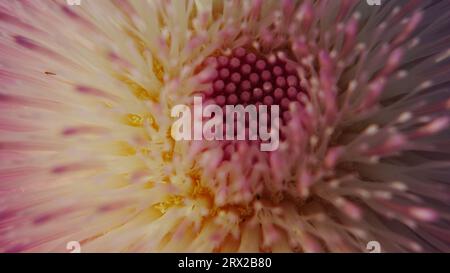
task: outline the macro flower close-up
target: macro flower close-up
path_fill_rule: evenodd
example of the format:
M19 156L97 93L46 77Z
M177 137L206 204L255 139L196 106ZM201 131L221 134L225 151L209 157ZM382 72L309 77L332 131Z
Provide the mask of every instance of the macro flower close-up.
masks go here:
M385 0L379 5L363 0L82 0L76 6L64 0L0 0L0 252L68 252L68 242L78 242L82 252L368 252L368 245L375 242L382 252L450 252L450 0ZM278 110L279 118L266 123L280 132L271 139L208 139L205 128L194 126L190 134L203 136L179 140L173 136L173 126L179 117L173 115L173 108L180 105L193 109L196 101L205 106L252 106ZM270 149L262 150L265 141L272 141ZM253 129L247 121L244 133Z

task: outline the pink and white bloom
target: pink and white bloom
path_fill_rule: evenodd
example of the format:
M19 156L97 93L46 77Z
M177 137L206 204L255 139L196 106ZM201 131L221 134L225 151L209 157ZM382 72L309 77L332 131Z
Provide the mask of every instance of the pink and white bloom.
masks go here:
M367 5L366 1L260 0L82 0L81 6L68 6L65 0L0 0L0 252L67 252L66 243L78 240L84 252L364 252L369 241L379 241L382 252L450 252L450 148L449 142L450 2L435 0L411 1L385 1L380 7ZM169 112L175 104L191 104L193 96L203 96L205 103L230 104L280 105L281 122L279 150L261 153L258 144L245 141L174 141L169 133L173 120Z

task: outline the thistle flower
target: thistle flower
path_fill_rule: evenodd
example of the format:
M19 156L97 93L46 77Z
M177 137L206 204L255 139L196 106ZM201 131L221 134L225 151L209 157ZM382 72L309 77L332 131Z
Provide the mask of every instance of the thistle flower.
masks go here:
M450 251L448 149L450 93L449 87L449 1L385 1L380 7L368 6L366 1L305 1L119 0L104 1L83 0L81 6L69 6L63 0L1 0L0 5L0 232L0 250L4 252L64 252L68 241L79 241L83 252L225 252L291 252L365 252L368 241L378 241L383 252ZM259 146L247 141L174 141L170 134L172 120L169 110L176 104L188 104L196 94L218 104L277 104L282 108L281 141L278 151L260 152Z

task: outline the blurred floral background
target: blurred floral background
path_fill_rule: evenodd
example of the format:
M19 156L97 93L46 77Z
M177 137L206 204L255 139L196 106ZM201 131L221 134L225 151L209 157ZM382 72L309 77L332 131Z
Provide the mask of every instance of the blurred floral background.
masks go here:
M228 0L82 0L79 6L71 6L61 0L0 0L0 252L67 252L66 243L78 240L83 252L367 252L366 246L369 241L378 241L382 252L450 252L450 133L448 129L450 118L450 2L446 0L386 0L378 7L359 0ZM174 141L169 133L172 124L171 109L175 104L189 104L195 94L218 104L280 105L282 110L281 141L279 150L261 153L257 144L247 141Z

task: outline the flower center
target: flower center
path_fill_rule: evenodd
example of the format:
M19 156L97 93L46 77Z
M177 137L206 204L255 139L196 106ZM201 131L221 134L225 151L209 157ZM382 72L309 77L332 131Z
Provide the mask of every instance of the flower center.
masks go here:
M198 159L200 170L201 168L208 177L213 169L219 175L202 180L204 186L210 192L216 206L221 207L228 205L236 206L245 211L251 208L252 202L257 200L278 203L284 198L284 191L289 189L282 188L284 177L277 177L279 183L273 183L267 178L271 176L270 169L263 166L278 166L280 153L278 148L266 152L261 149L261 143L279 143L285 141L292 141L289 132L293 131L290 125L299 121L293 114L300 113L308 97L301 84L295 64L283 56L269 55L264 55L252 49L241 47L228 52L208 57L203 65L211 68L200 81L208 85L207 89L201 91L203 100L206 105L215 104L225 109L224 122L229 116L225 106L234 106L241 105L246 106L255 105L258 110L261 105L266 105L269 115L272 115L272 106L279 106L280 127L275 129L279 133L266 139L261 138L261 131L272 130L272 116L267 117L267 127L258 125L258 136L257 140L224 139L211 145L207 143L201 149L194 145L196 151L202 150ZM257 166L258 170L247 175L247 170ZM251 131L248 120L249 116L245 121L245 129ZM244 174L245 178L236 180L231 180ZM228 131L226 127L218 129ZM231 133L237 134L237 129ZM258 122L260 117L258 112Z
M274 55L268 58L240 47L236 49L230 54L224 54L207 58L206 62L214 67L217 73L214 73L210 89L205 90L206 100L212 99L218 106L231 105L252 105L258 106L263 104L268 106L275 105L280 105L281 123L287 123L290 118L289 106L292 102L299 103L304 95L300 86L300 81L297 75L295 67Z

